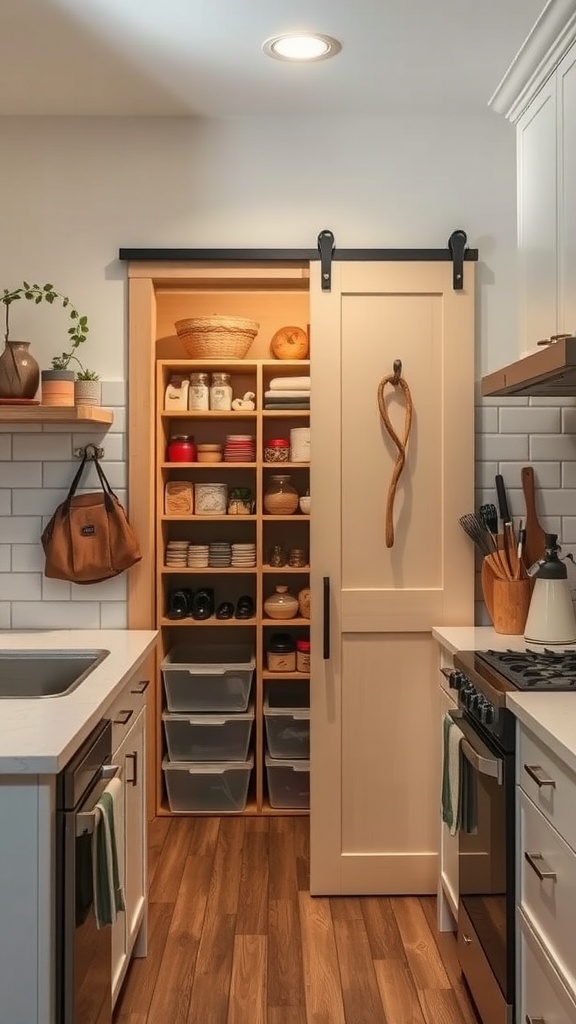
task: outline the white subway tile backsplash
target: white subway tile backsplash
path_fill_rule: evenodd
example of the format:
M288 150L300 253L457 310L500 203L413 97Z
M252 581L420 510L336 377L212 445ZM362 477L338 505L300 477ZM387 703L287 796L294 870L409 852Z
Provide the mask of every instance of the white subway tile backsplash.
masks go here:
M0 460L10 460L12 456L12 433L7 433L0 435ZM1 479L0 484L1 486Z
M126 412L125 408L114 408L114 419L109 431L109 435L117 433L126 434Z
M74 601L98 600L105 601L119 601L126 600L126 593L127 579L125 573L107 580L97 583L86 585L71 584L72 591L71 596Z
M8 572L11 568L11 553L12 549L9 544L2 544L0 547L0 572Z
M100 628L100 604L96 602L85 602L81 603L49 601L33 601L29 602L13 601L12 606L12 618L11 629L23 629L40 628L53 629L64 628L95 629Z
M40 433L42 429L41 425L35 424L22 423L18 425L18 433ZM14 434L14 425L10 423L2 423L0 426L0 434Z
M485 461L500 461L504 460L516 461L528 458L528 438L526 434L515 435L495 434L482 435L477 439L476 452L476 458Z
M499 466L498 462L488 462L476 461L475 468L475 486L482 491L494 487L494 480L495 476L499 471Z
M31 460L50 461L71 458L72 454L71 438L69 433L60 435L44 433L34 436L21 436L17 432L13 436L13 460L33 461Z
M536 407L542 406L557 407L576 407L576 399L568 397L546 397L532 396L529 400L529 405Z
M74 449L85 446L89 444L96 444L104 449L104 455L102 461L104 468L109 461L120 461L124 459L124 436L118 433L114 434L107 434L96 439L89 434L75 432L72 436L72 445Z
M576 544L576 515L572 516L564 516L562 522L562 542L568 544Z
M558 462L546 462L542 461L534 465L534 472L536 489L551 488L556 488L561 486L561 464ZM510 462L506 463L502 463L498 471L504 476L506 484L512 487L521 487L521 470L528 463L524 462ZM576 486L575 482L572 486Z
M571 407L561 409L562 415L562 432L565 434L572 434L576 433L576 407Z
M12 515L28 515L32 512L39 515L52 515L56 508L66 497L67 489L31 488L24 488L12 490Z
M42 601L71 601L71 583L62 580L42 577Z
M101 603L101 620L100 627L103 629L123 629L127 628L127 606L125 602L115 601L106 601Z
M0 516L0 543L20 544L33 543L38 542L42 530L40 517L36 516L20 516L16 517L6 516Z
M0 515L9 515L13 512L12 505L12 490L2 488L0 491Z
M0 594L4 595L9 594L12 601L35 601L41 598L41 578L39 574L33 573L22 573L11 572L7 573L0 573Z
M499 413L498 408L486 406L477 406L475 410L475 429L477 434L488 433L494 433L498 432L498 425Z
M565 488L558 489L544 489L537 495L539 515L546 516L558 516L569 515L576 510L576 490Z
M0 629L7 630L11 629L12 624L11 619L11 603L8 601L0 601Z
M549 433L558 434L561 428L561 410L557 408L529 408L500 408L499 413L499 427L501 432L509 434L521 434Z
M576 459L576 436L572 435L560 436L562 435L530 435L530 457L532 461L536 462L540 460L556 460L560 461Z
M0 465L0 487L5 488L30 487L38 487L42 486L42 466L41 462L5 462Z
M576 462L565 462L561 464L562 486L570 488L571 487L576 487Z
M122 381L102 381L102 405L106 407L125 406L127 395L126 382Z
M11 545L12 557L12 570L18 572L43 572L45 563L45 558L43 549L40 543L21 544L17 543Z

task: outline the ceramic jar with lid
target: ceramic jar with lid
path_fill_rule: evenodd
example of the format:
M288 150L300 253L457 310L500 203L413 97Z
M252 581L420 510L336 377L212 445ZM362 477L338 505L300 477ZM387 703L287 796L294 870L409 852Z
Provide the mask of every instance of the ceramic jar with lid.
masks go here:
M298 493L291 483L289 475L272 475L263 496L263 504L265 512L271 515L291 515L298 509L299 499Z
M276 585L274 593L264 600L264 611L267 616L273 619L291 619L298 615L299 607L299 603L297 598L289 592L288 587L284 585Z
M289 461L290 455L290 441L286 438L274 438L265 442L264 453L264 461L268 463L280 463Z
M294 672L296 669L296 649L294 640L288 633L274 633L268 642L267 653L267 665L268 671L275 672Z
M310 427L298 427L290 430L290 462L305 463L310 462Z
M188 435L173 435L168 443L166 454L166 460L170 462L192 462L196 460L196 447L194 443L194 438Z

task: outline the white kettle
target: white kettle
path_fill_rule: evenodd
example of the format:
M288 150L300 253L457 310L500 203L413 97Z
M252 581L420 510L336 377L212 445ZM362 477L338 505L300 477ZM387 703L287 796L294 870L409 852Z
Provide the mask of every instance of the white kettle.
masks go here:
M536 579L524 632L525 641L540 644L571 644L576 642L576 618L567 577L567 568L558 556L557 534L545 534L546 553L535 574Z

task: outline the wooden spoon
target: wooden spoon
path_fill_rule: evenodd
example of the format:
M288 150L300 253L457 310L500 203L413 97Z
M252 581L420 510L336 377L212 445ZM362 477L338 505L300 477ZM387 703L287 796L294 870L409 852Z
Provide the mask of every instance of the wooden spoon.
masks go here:
M544 555L545 549L545 532L538 519L535 502L535 485L534 470L530 465L521 469L521 478L526 506L526 533L524 549L524 563L527 568Z

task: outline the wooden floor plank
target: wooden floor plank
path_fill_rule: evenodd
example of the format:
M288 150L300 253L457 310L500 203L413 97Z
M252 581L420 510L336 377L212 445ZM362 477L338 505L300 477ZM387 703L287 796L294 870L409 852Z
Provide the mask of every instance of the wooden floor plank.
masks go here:
M456 932L437 932L437 904L436 897L420 897L420 902L439 951L445 969L450 983L455 993L460 1010L462 1024L478 1024L479 1019L471 1003L467 988L464 981L459 962L456 936Z
M210 903L218 902L218 913L225 915L235 915L237 911L242 863L242 853L245 823L242 817L224 819L221 821L213 863L213 869L210 887L209 898Z
M340 897L329 900L337 950L343 1000L346 1020L359 1024L387 1024L377 982L368 938L362 913L360 899Z
M175 903L191 840L191 831L189 818L173 818L170 823L170 829L164 844L161 857L150 889L149 898L151 903Z
M236 934L255 935L266 935L268 930L268 896L269 832L249 830L245 832L243 845Z
M252 1024L267 1024L266 999L267 959L267 940L265 935L235 934L227 1024L244 1024L248 1021Z
M171 824L171 819L166 817L157 817L148 823L148 880L149 886L151 885L159 862L161 858L163 849Z
M397 923L389 897L361 897L361 906L363 917L370 944L371 953L374 960L384 960L389 959L406 960L406 956Z
M267 1011L267 1024L307 1024L306 1010L304 1006L298 1007L294 1006L274 1007L268 1006Z
M402 959L375 960L374 966L382 1002L388 1024L425 1024L416 990L406 960Z
M420 903L418 897L391 897L392 909L397 922L409 965L418 991L450 988L450 984L437 947Z
M325 898L311 898L305 893L299 893L299 900L307 1018L308 1024L346 1024L335 939L329 900Z
M148 1024L148 1014L136 1014L130 1013L128 1014L120 1014L114 1018L115 1020L115 1024Z
M269 844L269 881L270 899L276 899L297 898L298 889L296 869L296 859L294 843L294 832L291 817L273 818L270 823Z
M220 818L215 818L206 817L202 818L197 818L185 819L190 831L190 841L188 850L189 854L202 857L213 856L215 851L218 839L220 824Z
M299 907L296 899L269 900L268 925L268 1012L289 1008L293 1010L305 1008L304 977L299 912ZM295 1011L294 1021L299 1019Z
M227 1024L229 992L233 958L235 922L235 915L222 913L215 908L211 908L209 899L204 927L196 961L196 970L194 976L187 1024ZM151 1019L149 1024L156 1024Z
M117 1003L117 1014L147 1015L158 976L173 912L173 904L163 903L155 903L149 905L148 920L148 954L146 958L133 959Z
M420 993L420 1000L426 1024L462 1024L462 1017L456 996L453 990L436 990L430 989Z
M149 1021L168 1021L172 1024L187 1024L196 960L202 932L212 870L213 858L192 855L187 858L179 890L149 1011Z

